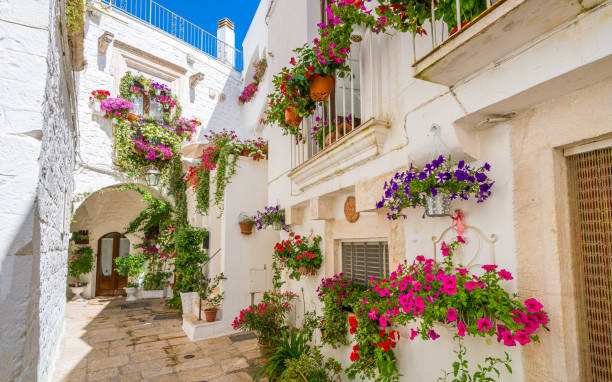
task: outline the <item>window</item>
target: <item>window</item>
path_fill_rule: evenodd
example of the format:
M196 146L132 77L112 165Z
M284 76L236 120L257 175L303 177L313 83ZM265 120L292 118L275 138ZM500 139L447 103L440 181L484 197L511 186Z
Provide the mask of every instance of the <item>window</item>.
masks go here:
M387 241L372 241L370 242L344 242L341 244L342 266L342 271L347 278L352 279L356 279L358 283L366 285L372 276L378 279L389 277L389 254Z

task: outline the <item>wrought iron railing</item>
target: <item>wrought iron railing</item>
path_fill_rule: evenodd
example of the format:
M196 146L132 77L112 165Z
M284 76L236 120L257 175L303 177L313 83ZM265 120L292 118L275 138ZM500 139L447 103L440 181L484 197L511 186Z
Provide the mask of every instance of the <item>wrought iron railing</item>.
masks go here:
M151 0L99 0L101 3L138 20L146 23L176 38L225 64L229 65L238 71L242 71L243 67L243 56L241 51L231 46L220 40L200 27L181 17L164 7Z
M464 11L461 7L461 3L467 0L455 0L454 15L453 23L457 26L449 30L448 24L443 21L436 13L438 0L426 0L432 4L430 5L431 15L428 21L424 26L428 35L416 36L413 39L413 55L416 61L430 53L447 40L469 25L473 21L490 8L497 3L501 3L506 0L485 0L483 5L479 1L473 2L474 6L471 10L473 17L469 20L462 17L461 12L457 12L457 9ZM416 43L418 39L431 39L431 48L423 52L417 50ZM481 10L476 6L480 4Z
M335 87L328 101L318 107L312 115L304 119L300 126L303 141L291 140L291 168L295 168L336 143L358 128L362 122L361 112L362 108L361 95L360 53L361 45L357 43L353 43L349 54L348 61L351 70L349 75L344 78L336 78Z

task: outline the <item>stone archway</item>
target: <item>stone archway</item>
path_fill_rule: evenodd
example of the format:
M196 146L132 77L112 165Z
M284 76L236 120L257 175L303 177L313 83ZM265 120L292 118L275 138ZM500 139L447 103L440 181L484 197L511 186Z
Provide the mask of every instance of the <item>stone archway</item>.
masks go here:
M82 296L89 298L96 295L97 283L96 277L99 272L99 257L101 249L98 244L99 239L110 233L120 233L124 232L129 223L136 218L141 211L146 207L145 203L141 202L142 196L138 191L120 188L125 184L117 184L99 190L89 195L79 203L74 213L71 228L71 232L84 230L88 231L89 241L87 245L91 246L94 252L94 268L90 274L81 276L81 280L88 282L86 289ZM150 192L156 197L163 198L162 194L157 190L143 185L137 185L143 189ZM129 242L131 246L139 241L139 237L134 234L129 234L124 236ZM71 242L68 253L72 253L76 244Z

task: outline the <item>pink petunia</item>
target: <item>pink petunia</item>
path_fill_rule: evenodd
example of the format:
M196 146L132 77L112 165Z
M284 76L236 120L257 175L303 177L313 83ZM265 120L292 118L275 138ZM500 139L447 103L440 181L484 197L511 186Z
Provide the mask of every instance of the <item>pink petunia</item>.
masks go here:
M504 269L503 269L499 271L498 274L502 279L507 280L512 280L513 278L512 274L508 271Z
M446 313L447 314L447 318L449 322L452 322L456 320L458 316L458 314L456 310L452 308L449 308Z
M492 325L492 324L488 319L483 317L477 321L478 330L482 332L487 332L491 329Z
M523 346L530 342L531 342L531 340L529 336L526 332L519 330L518 330L514 338L518 342Z
M464 323L463 322L459 322L457 325L458 331L458 335L461 337L465 337L466 331L466 327Z
M505 330L501 335L505 346L516 346L516 344L514 338L509 330Z
M498 267L497 265L489 264L487 265L483 265L482 267L485 271L489 272L493 271Z
M414 340L414 338L416 338L418 334L418 330L417 332L416 330L411 328L411 331L410 340Z
M429 336L432 340L435 340L441 336L439 335L432 329L428 332Z
M537 313L541 311L543 307L543 305L534 298L531 298L525 301L525 305L528 311L532 313Z

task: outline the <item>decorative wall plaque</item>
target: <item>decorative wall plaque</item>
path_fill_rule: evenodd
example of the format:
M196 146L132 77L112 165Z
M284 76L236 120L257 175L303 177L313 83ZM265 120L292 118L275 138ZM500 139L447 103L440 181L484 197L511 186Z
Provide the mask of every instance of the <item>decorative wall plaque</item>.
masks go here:
M346 199L344 206L344 211L345 217L348 222L352 223L356 222L359 218L360 217L360 213L356 211L356 202L355 197L351 196Z

